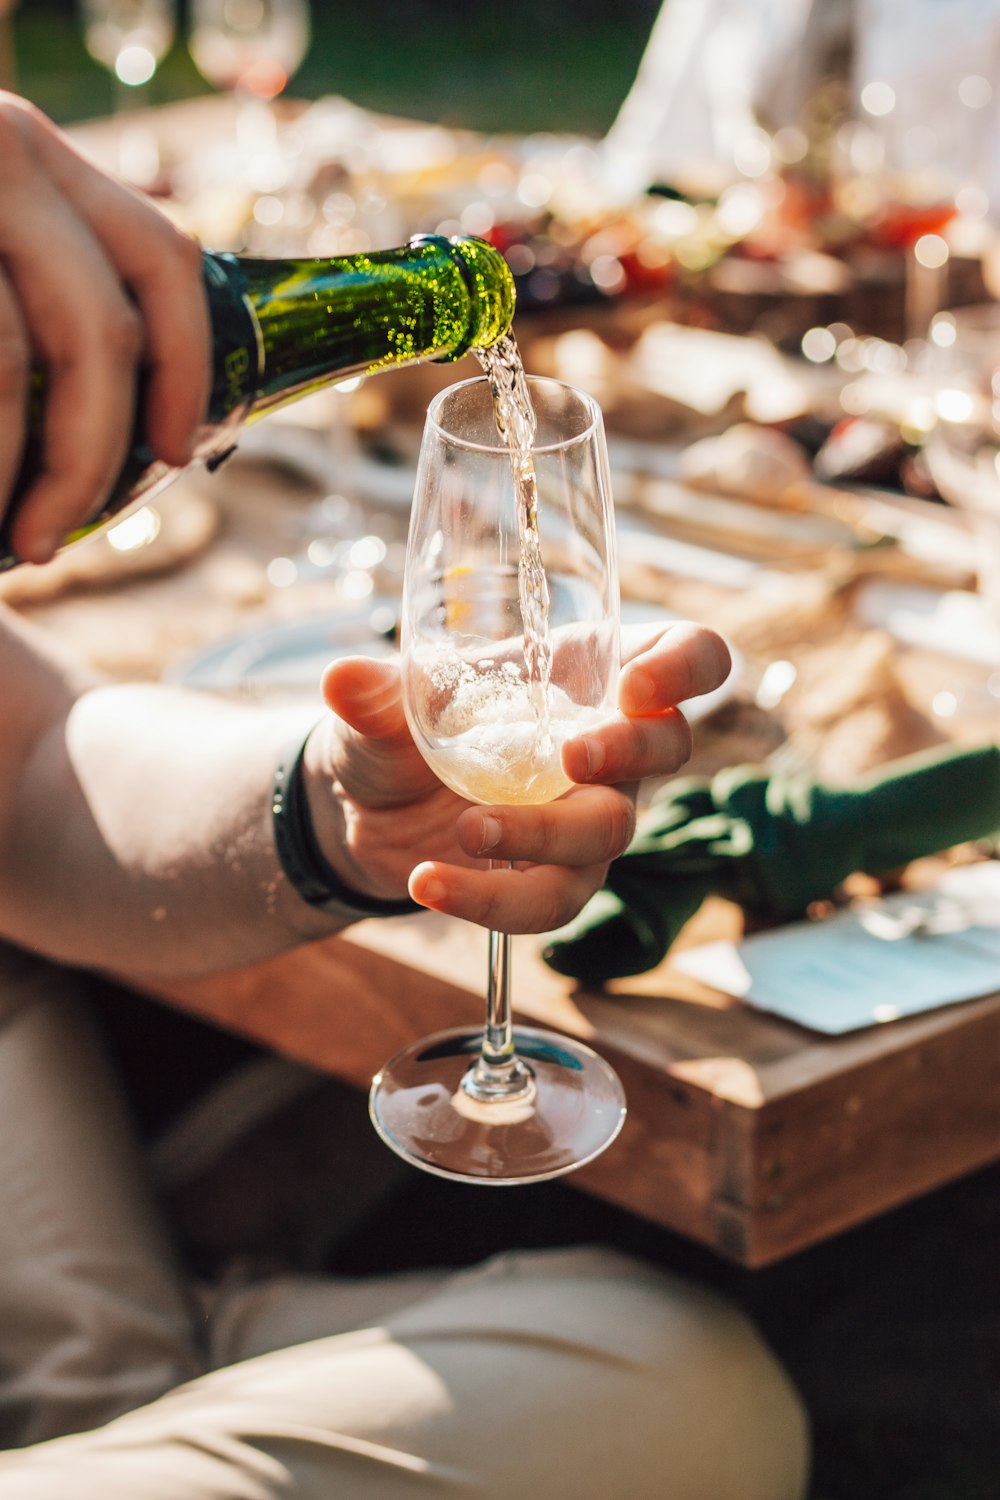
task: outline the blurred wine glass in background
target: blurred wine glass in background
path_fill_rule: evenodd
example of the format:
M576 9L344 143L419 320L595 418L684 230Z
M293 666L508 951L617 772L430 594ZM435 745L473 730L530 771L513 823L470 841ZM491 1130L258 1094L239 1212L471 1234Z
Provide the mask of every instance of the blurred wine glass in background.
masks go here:
M143 87L152 81L159 64L173 42L176 21L174 0L80 0L86 48L90 55L110 71L118 86L115 97L119 102L130 97L120 91Z
M975 534L980 644L1000 667L1000 305L991 303L939 313L931 326L928 374L933 383L934 424L925 443L925 456L932 479L944 499L968 515Z
M309 51L311 28L308 0L192 0L189 51L198 71L215 89L232 91L242 103L237 126L245 132L267 127L270 102L281 94Z
M131 105L146 102L149 89L161 61L173 43L176 25L175 0L79 0L86 48L90 55L111 73L114 89L113 100L116 111L123 112ZM155 134L137 119L122 125L118 139L118 171L123 177L141 187L149 187L157 176L160 163Z
M184 195L198 205L200 230L217 243L249 254L302 255L307 241L301 223L312 215L311 203L293 213L291 201L305 169L302 134L292 125L284 130L275 102L306 55L311 37L310 12L307 0L190 0L187 47L198 71L221 94L212 132L198 152L190 153L182 168Z
M857 0L853 77L856 121L865 158L856 177L857 189L873 195L872 237L876 243L903 253L906 277L906 338L926 340L934 314L950 305L949 259L956 249L968 257L983 240L994 193L996 133L991 124L995 106L993 58L1000 38L995 6L984 7L975 0L955 0L943 6L931 0L913 0L902 28L896 0Z

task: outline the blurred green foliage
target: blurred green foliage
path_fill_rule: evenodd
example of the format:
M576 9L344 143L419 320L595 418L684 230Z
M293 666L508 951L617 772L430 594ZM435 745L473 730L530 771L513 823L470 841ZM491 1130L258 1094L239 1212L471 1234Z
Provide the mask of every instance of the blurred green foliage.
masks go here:
M600 134L607 129L631 83L658 9L660 0L571 0L362 0L358 3L312 1L313 37L310 52L288 91L298 98L340 94L370 109L489 131L561 131ZM115 82L85 51L75 0L22 0L12 19L18 88L61 124L106 113L114 106ZM180 4L177 41L144 96L160 102L208 92L184 45L186 15Z

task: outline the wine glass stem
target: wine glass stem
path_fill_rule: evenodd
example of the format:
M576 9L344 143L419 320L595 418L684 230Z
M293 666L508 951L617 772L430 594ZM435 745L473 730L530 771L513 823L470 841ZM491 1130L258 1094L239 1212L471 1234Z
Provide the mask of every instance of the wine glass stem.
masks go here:
M488 972L486 1018L480 1056L467 1075L464 1084L466 1092L483 1102L522 1096L531 1086L531 1072L515 1055L510 991L511 935L490 930L488 937ZM495 860L491 862L491 869L510 868L509 861Z
M488 941L489 966L486 1021L483 1044L483 1059L493 1066L501 1067L514 1056L510 993L511 942L509 934L490 931Z

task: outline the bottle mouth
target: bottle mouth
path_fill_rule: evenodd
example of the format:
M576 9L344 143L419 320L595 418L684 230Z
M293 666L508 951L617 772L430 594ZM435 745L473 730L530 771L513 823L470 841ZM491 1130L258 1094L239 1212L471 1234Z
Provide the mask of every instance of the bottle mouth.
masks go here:
M447 254L460 272L469 296L470 314L465 336L459 345L434 362L454 362L473 348L489 348L509 331L514 315L516 296L513 276L501 253L487 241L474 237L458 236L451 238L434 234L421 234L410 239L410 246L432 245Z

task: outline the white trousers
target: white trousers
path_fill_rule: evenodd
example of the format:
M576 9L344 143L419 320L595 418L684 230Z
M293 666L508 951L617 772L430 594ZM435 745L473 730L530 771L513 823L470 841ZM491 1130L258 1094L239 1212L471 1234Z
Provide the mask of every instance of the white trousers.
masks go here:
M85 1011L72 997L73 975L0 954L0 1107L7 1118L0 1164L0 1423L8 1449L0 1457L0 1500L416 1500L435 1495L492 1500L802 1500L807 1485L808 1437L801 1402L748 1320L725 1301L652 1268L601 1248L504 1254L470 1271L417 1273L361 1282L295 1276L197 1298L177 1270L145 1188L143 1168Z

